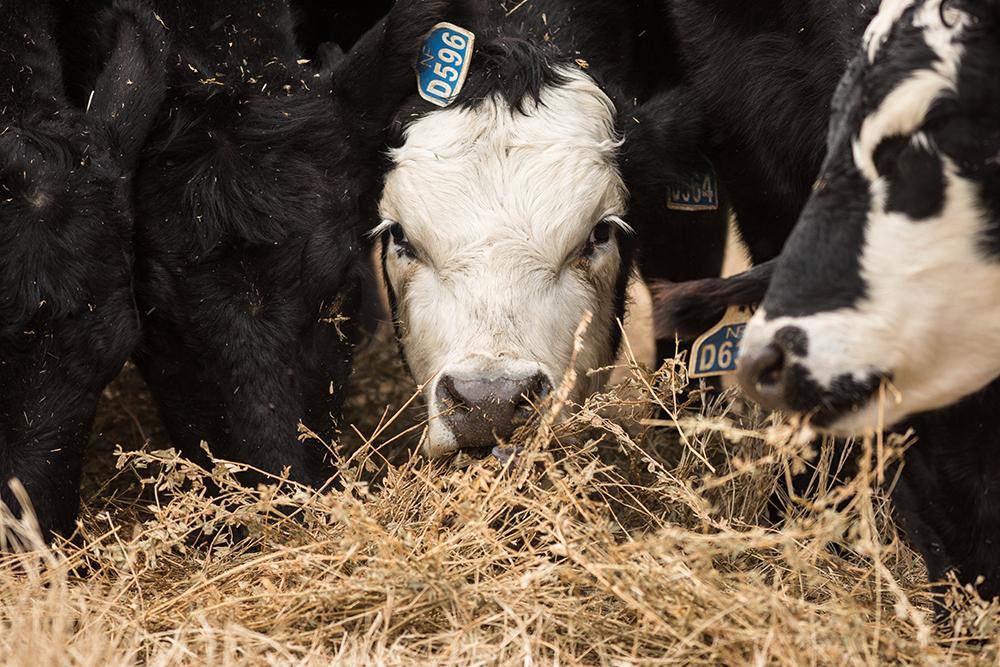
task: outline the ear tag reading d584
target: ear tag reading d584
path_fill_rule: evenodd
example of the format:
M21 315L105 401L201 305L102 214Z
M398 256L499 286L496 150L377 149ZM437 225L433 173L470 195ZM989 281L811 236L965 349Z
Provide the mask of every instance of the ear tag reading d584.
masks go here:
M717 185L713 166L706 159L694 168L684 172L682 185L669 187L667 205L669 209L688 211L715 210L719 207Z
M467 74L474 44L474 33L449 23L444 22L436 25L422 44L416 67L419 94L426 100L442 107L448 106L460 90Z
M740 345L746 324L756 310L756 305L738 305L729 307L720 322L699 337L692 346L690 361L688 365L688 377L695 378L734 373Z

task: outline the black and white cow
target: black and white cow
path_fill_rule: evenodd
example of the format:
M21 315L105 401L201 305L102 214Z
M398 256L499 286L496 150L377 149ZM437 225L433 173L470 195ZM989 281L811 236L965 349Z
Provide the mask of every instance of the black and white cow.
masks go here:
M620 339L619 325L638 240L633 229L669 240L644 270L678 280L719 274L724 244L726 210L679 212L667 209L667 188L681 183L681 173L698 163L708 140L700 115L681 90L667 90L637 106L634 97L649 90L649 75L637 61L644 48L639 14L629 2L535 0L525 3L469 2L467 14L450 19L475 34L474 53L464 86L450 105L442 109L416 97L398 113L400 135L379 208L384 267L401 350L416 381L425 387L429 424L425 451L433 457L460 449L486 451L511 437L570 368L576 328L587 310L593 314L576 366L580 372L571 399L579 402L602 384L608 373L585 373L611 365ZM656 38L654 21L647 37Z
M992 84L1000 70L996 2L886 2L866 33L864 48L840 84L829 134L829 153L815 190L778 264L771 288L745 339L743 380L749 391L766 404L813 413L813 423L835 432L857 434L881 419L888 425L914 413L949 405L1000 377L1000 304L1000 158L1000 94ZM891 399L881 406L875 398L883 381L889 383Z
M884 0L837 92L828 137L828 151L817 186L783 252L760 310L745 332L739 375L746 392L767 407L807 413L815 426L848 436L895 424L916 429L917 441L907 452L894 497L906 532L924 554L933 582L953 570L964 584L983 578L978 591L987 598L1000 594L1000 419L1000 242L1000 18L997 0Z
M44 535L56 532L68 537L74 532L82 459L100 394L121 369L139 336L139 322L131 291L133 215L131 177L143 141L163 95L163 34L149 8L119 1L99 17L108 46L106 64L94 83L89 109L76 109L67 100L55 38L56 15L49 3L36 0L10 0L0 12L0 180L0 500L18 516L22 509L8 484L15 478L24 486Z
M347 391L359 293L360 264L368 254L361 248L383 175L385 132L392 114L415 87L412 64L422 38L440 18L443 2L403 0L345 56L336 49L323 50L332 61L302 65L294 38L292 13L284 0L176 2L164 0L156 5L170 37L169 94L142 156L137 175L136 293L145 330L135 361L153 393L173 442L195 461L207 462L200 444L204 440L214 455L251 466L240 480L252 485L287 472L291 480L320 486L330 477L323 442L298 436L300 421L329 443Z

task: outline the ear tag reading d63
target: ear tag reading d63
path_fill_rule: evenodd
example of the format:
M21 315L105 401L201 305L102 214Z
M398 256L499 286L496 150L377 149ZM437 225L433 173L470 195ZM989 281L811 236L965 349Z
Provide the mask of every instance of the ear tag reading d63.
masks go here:
M716 178L713 167L709 161L704 160L694 168L686 171L682 174L683 184L679 186L673 186L668 189L668 198L667 205L669 209L688 211L716 210L719 204Z
M691 349L691 357L688 366L688 377L695 378L734 373L740 345L746 324L756 310L756 305L729 306L721 321L698 338Z
M416 67L419 94L426 100L444 108L451 103L464 84L472 54L474 39L473 33L457 26L446 22L437 24L422 44Z

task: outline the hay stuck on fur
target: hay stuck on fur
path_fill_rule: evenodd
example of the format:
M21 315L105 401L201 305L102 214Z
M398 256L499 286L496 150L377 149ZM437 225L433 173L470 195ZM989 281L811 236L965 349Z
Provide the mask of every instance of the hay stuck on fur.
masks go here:
M848 486L832 486L818 474L809 493L791 498L789 479L815 466L826 473L845 464L828 444L812 453L806 432L744 407L735 390L714 396L685 386L683 362L670 363L654 374L635 366L636 377L593 399L542 436L528 434L516 468L502 469L498 460L427 462L409 453L419 435L419 409L401 409L414 391L394 360L377 370L396 372L398 396L356 401L340 443L328 443L341 475L338 488L316 491L287 484L249 490L234 484L230 463L205 472L182 459L157 439L133 452L122 436L115 469L85 495L78 545L46 549L31 530L31 521L2 518L5 535L26 545L23 552L0 558L0 664L9 665L747 665L929 665L998 664L997 609L965 594L950 624L935 626L922 563L896 533L880 478L907 443L904 437L856 443L849 458L860 469ZM147 438L158 429L133 406L125 426ZM357 381L362 394L387 379ZM209 480L221 490L212 498L205 488ZM379 347L364 354L387 360Z

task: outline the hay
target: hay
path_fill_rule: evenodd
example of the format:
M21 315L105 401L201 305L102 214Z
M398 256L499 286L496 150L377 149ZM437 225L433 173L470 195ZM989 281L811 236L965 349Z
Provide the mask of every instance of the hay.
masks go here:
M246 490L233 483L233 466L221 461L208 473L177 457L142 415L143 391L113 386L106 397L118 419L99 423L119 445L117 468L86 484L78 546L44 547L26 521L2 517L5 534L28 545L23 552L0 558L0 664L9 665L746 665L931 665L998 664L997 609L956 589L961 611L948 626L934 626L923 565L897 534L878 478L907 443L900 437L855 444L861 472L848 487L831 487L819 475L814 492L800 499L790 497L787 479L812 464L825 473L841 465L826 445L810 461L808 432L745 407L733 390L714 397L685 386L682 361L651 373L637 366L634 379L591 399L566 421L523 437L528 449L518 456L519 468L503 470L495 459L428 463L409 453L419 436L419 409L400 410L415 390L390 352L376 344L357 367L377 371L359 382L341 441L329 444L344 488L320 492L287 484ZM129 394L141 399L128 416L120 404ZM785 519L773 523L775 497L785 504ZM215 498L205 491L209 480L221 490Z

